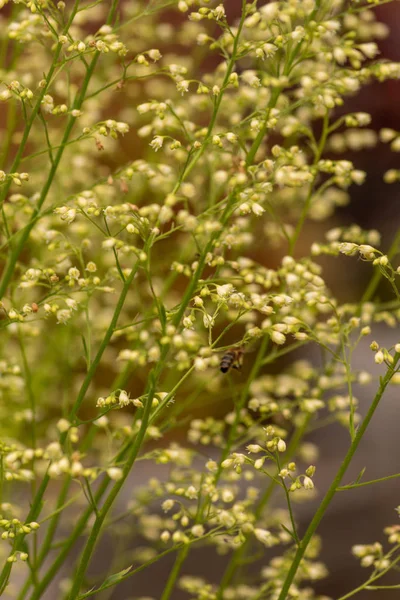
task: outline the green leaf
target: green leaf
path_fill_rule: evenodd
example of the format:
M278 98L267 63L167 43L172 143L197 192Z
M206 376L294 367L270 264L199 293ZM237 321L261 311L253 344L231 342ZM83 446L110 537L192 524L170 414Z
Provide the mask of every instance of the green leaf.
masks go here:
M82 600L87 597L91 596L94 593L98 593L109 587L113 586L117 584L124 579L127 574L132 570L133 564L127 568L120 571L110 576L105 580L103 582L100 587L96 588L95 587L91 588L88 592L79 596L78 600Z
M165 331L166 321L167 323L166 311L164 306L158 299L159 316L163 332Z
M366 467L364 467L360 472L357 477L354 483L359 483L364 474L366 470Z
M88 367L89 365L89 359L88 350L85 338L83 334L81 334L81 338L84 350L84 354L87 365Z
M293 540L297 543L297 541L293 532L283 524L281 522L281 527L291 536Z

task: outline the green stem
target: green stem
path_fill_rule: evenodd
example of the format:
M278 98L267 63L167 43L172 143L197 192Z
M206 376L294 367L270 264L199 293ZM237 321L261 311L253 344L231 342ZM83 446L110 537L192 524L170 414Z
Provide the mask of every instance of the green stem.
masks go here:
M66 558L71 550L76 541L82 534L86 526L88 520L92 514L92 506L89 506L82 515L75 527L72 533L69 537L64 546L44 576L35 588L30 599L31 600L41 600L44 592L55 576L58 571L65 563ZM110 482L109 478L105 478L101 484L95 496L96 503L98 503L105 492Z
M104 582L101 586L86 593L82 594L78 597L78 600L83 600L98 593L110 588L119 583L125 580L142 571L150 566L165 556L172 553L172 552L176 552L177 548L176 547L172 547L155 556L145 563L123 575L116 581L110 578Z
M361 301L361 305L367 302L372 298L376 291L383 275L382 271L380 269L376 269L374 274L369 283L362 297ZM397 253L399 249L400 243L400 228L396 234L387 254L390 261Z
M231 559L223 575L217 595L216 600L222 600L224 592L232 580L240 564L241 564L249 546L249 539L247 539L233 554ZM311 414L307 414L306 416L303 416L302 422L296 429L291 439L285 455L285 460L289 460L295 453L307 430L311 418ZM275 480L272 480L260 500L255 511L255 523L259 519L265 507L268 503L277 484Z
M74 600L79 593L91 556L93 552L104 521L127 477L136 459L144 439L146 431L150 418L152 400L156 391L157 384L163 370L166 357L169 351L169 345L164 347L158 363L151 372L148 379L149 383L146 393L147 398L141 421L141 426L134 443L124 465L122 478L116 482L98 515L86 545L83 551L81 559L71 592L68 600ZM205 248L193 277L188 285L179 309L172 320L173 325L178 326L197 286L204 267L206 255L213 245L215 240L219 234L217 231L211 238ZM230 203L228 198L225 210L220 221L226 220L229 215Z
M151 411L152 403L158 382L169 347L165 347L159 362L149 378L149 382L146 401L141 420L141 425L124 465L121 479L115 483L98 514L82 554L76 575L70 592L68 596L69 600L74 600L78 597L85 575L87 569L104 521L115 500L127 478L136 459L142 444L144 440Z
M103 354L109 343L113 334L126 299L126 297L139 267L139 262L138 260L126 279L111 321L109 326L98 350L95 357L88 370L79 392L77 399L69 415L69 420L72 421L75 417L85 397L90 384L99 365Z
M15 246L12 250L8 258L0 283L0 299L4 296L10 281L14 273L16 264L35 224L37 216L46 199L52 184L71 132L77 118L70 114L59 149L55 156L47 179L43 187L39 198L30 218L29 222L22 232ZM58 43L55 53L52 66L46 79L46 85L42 90L23 135L23 138L18 150L17 155L11 168L11 172L16 171L29 135L30 130L40 108L41 102L49 86L56 67L56 61L61 51L62 45ZM79 91L72 106L72 110L80 110L85 98L88 86L101 53L96 51L92 60L88 68ZM114 17L118 4L118 0L113 0L112 6L109 13L106 23L110 24ZM74 7L67 24L71 24L79 5L79 0L76 0ZM0 200L0 204L4 199L12 182L4 186ZM68 32L69 25L66 29Z
M284 491L286 498L290 519L292 527L292 533L297 546L301 543L298 535L291 502L289 490L288 490L285 482L283 477L280 477L281 481ZM278 452L276 453L276 459L279 472L281 468Z
M12 142L12 140L17 122L16 116L17 114L17 105L14 99L9 103L8 109L7 120L7 130L2 152L1 163L2 168L6 168L7 159L8 157Z
M58 43L53 53L53 61L45 80L44 86L40 88L40 92L29 119L25 127L21 141L18 147L18 151L10 168L10 172L17 172L23 153L29 137L30 131L40 108L44 97L47 93L57 66L62 47L62 43ZM63 35L67 34L69 29L78 10L79 4L79 0L75 0L74 6L72 10L67 23L62 33ZM0 205L4 202L12 182L10 178L1 189L0 198ZM5 292L0 292L0 296L1 298Z
M61 516L61 512L60 508L64 506L65 500L68 492L70 480L68 478L64 484L58 499L55 514L52 519L46 532L37 561L34 565L36 569L39 569L45 559L47 558L54 534ZM30 576L26 581L19 594L17 600L23 600L27 593L32 582L32 577Z
M26 520L28 522L36 521L41 509L43 496L48 484L49 478L48 474L46 473L37 492ZM0 595L3 593L7 585L11 570L14 563L10 562L6 562L0 574ZM21 534L15 538L12 550L13 553L19 550L24 541L25 534Z
M183 545L179 544L168 549L152 558L148 561L135 569L130 570L126 573L121 575L117 580L112 576L108 578L105 582L95 589L93 589L86 593L80 595L77 600L82 600L111 587L124 580L129 578L153 564L165 556L180 549ZM212 529L201 537L192 539L187 542L187 546L195 544L213 536L218 531L219 527Z
M265 118L264 123L262 127L256 137L246 157L246 165L249 166L253 163L256 154L265 136L267 129L269 116L271 111L275 106L281 92L281 88L277 87L272 92L270 100L268 104Z
M174 565L169 576L161 597L160 600L169 600L174 589L176 581L180 573L182 567L189 553L190 546L187 544L181 549L177 555Z
M76 415L86 395L87 391L101 360L102 356L110 341L112 336L129 290L134 277L139 267L139 261L137 261L129 276L126 280L124 285L111 321L97 353L86 375L81 387L76 401L70 412L68 419L72 422ZM40 512L42 503L42 499L50 479L47 473L46 473L33 502L31 509L27 518L27 522L36 520ZM8 577L13 563L6 563L0 576L0 592L2 586ZM26 535L21 533L16 539L13 548L13 552L19 549ZM63 435L60 440L64 442L67 436Z
M226 87L228 85L230 76L232 74L237 58L238 44L243 27L246 15L246 1L242 0L242 13L237 32L234 42L231 57L227 64L227 68L220 91L215 101L213 111L207 131L201 147L188 164L184 170L180 178L173 189L172 194L176 194L184 178L188 176L204 153L212 134Z
M293 255L295 247L309 212L314 192L314 187L317 176L317 173L310 184L307 196L294 232L289 245L289 255ZM319 161L325 146L329 128L329 112L327 111L324 116L323 123L323 127L317 150L314 157L313 166L316 166Z
M400 473L396 473L398 474L395 474L380 478L363 482L341 486L339 487L337 491L344 491L377 483L379 483L393 479L399 478L400 477Z
M223 469L222 464L231 452L231 448L236 436L237 429L240 422L241 412L247 400L250 388L251 385L256 378L263 364L264 357L269 343L269 336L264 336L261 343L255 360L240 397L239 401L235 407L235 418L231 428L230 429L228 439L223 452L222 453L219 463L218 470L216 471L214 483L216 485L221 475Z
M394 560L392 561L388 567L378 573L378 574L371 577L363 584L359 586L343 596L342 596L337 600L346 600L364 589L372 589L370 590L379 589L398 589L400 586L370 586L370 584L380 579L384 575L398 563L400 559L400 555Z
M340 485L342 479L360 443L377 408L385 390L391 379L394 373L396 365L400 357L400 353L396 353L394 357L394 362L388 369L382 380L377 393L364 419L359 427L346 455L333 481L315 514L297 550L279 596L277 600L286 600L289 589L297 572L298 568L310 541Z
M248 396L249 389L251 384L257 376L259 371L262 366L264 357L269 341L269 337L264 337L259 349L257 357L253 364L253 366L246 383L242 391L240 399L236 407L235 414L235 419L230 430L226 445L220 459L218 469L215 475L214 484L216 486L223 470L221 465L231 451L236 435L237 428L240 422L241 410L245 404ZM169 600L171 594L173 590L183 564L186 559L189 552L189 547L184 547L177 557L174 567L167 582L167 586L161 600ZM211 502L205 502L203 510L207 511Z

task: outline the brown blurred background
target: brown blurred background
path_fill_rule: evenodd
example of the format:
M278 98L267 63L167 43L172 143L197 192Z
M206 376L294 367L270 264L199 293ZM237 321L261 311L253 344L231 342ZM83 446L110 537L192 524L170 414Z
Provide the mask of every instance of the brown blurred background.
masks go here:
M343 492L337 495L319 529L323 542L322 558L329 570L329 576L318 584L318 592L334 598L339 597L365 580L369 571L360 569L350 551L352 545L380 541L385 544L384 527L399 522L394 509L400 502L400 479L360 489ZM356 223L366 229L375 228L382 233L382 250L387 249L400 225L400 186L383 184L383 173L391 168L400 168L400 156L391 152L388 145L379 144L377 148L343 156L352 160L357 168L367 172L367 183L362 186L351 186L351 204L339 210L329 222L313 222L306 227L301 241L305 252L314 240L322 240L324 231L335 226ZM400 471L400 447L398 430L400 421L400 397L397 388L391 387L358 451L345 482L351 482L363 467L368 467L364 478L373 479ZM349 441L348 431L337 425L309 435L307 440L316 443L320 450L315 479L319 494L314 501L295 505L301 531L305 530L324 491L330 483L346 451ZM372 115L371 127L377 131L384 127L400 130L400 82L388 81L363 88L360 94L346 101L343 112L364 111ZM372 274L371 265L343 257L336 259L321 259L326 279L340 301L351 301L359 298ZM109 598L116 600L129 600L143 596L159 599L174 560L172 555L117 587ZM391 32L387 39L380 41L381 57L400 62L400 3L392 2L375 10L379 19L389 25ZM192 551L181 573L203 576L217 583L229 558L210 555L209 549ZM132 487L145 483L150 477L159 475L157 464L150 473L150 461L138 463L130 483L125 488L126 498L131 496ZM102 570L108 566L113 549L106 536L99 545L91 572L101 576ZM380 374L380 369L373 366L373 358L367 343L361 344L354 357L354 367ZM354 391L360 402L360 412L364 415L377 387L375 383ZM382 327L375 335L381 345L388 346L400 341L397 331ZM372 597L381 600L398 597L395 592L381 592L362 592L355 597L361 600ZM242 0L230 0L224 4L230 20L239 14ZM43 600L55 600L60 594L55 585L47 591ZM377 293L383 299L391 299L390 291L383 281ZM308 350L298 352L296 358L318 359ZM177 589L173 594L173 600L187 600L188 595ZM392 575L387 578L387 583L398 583L400 579ZM265 257L260 255L260 262L266 263ZM282 499L275 501L278 506ZM171 13L171 19L177 18Z

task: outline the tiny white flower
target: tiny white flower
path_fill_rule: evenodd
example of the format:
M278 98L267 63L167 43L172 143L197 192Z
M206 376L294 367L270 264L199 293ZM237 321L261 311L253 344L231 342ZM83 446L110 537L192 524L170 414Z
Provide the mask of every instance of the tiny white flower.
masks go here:
M111 468L107 469L107 475L108 475L110 479L117 481L123 478L123 471L121 468L115 467L109 467Z
M164 511L167 512L173 508L175 502L171 499L168 499L164 501L161 506Z
M252 207L252 212L257 216L261 216L265 211L265 210L261 205L257 203L253 203L251 209Z
M194 361L194 366L197 371L205 371L207 368L207 363L204 359L200 357L196 357Z
M254 530L254 534L257 539L263 544L268 547L272 545L273 539L271 534L269 530L259 528L255 528Z
M164 141L164 137L162 136L156 135L150 143L149 145L152 147L155 152L162 148Z
M147 52L147 53L150 59L156 62L162 58L162 56L159 50L157 49L152 49Z
M219 20L225 17L225 10L223 5L221 4L214 9L213 13L216 19Z
M258 453L262 451L263 451L263 449L260 445L256 444L251 444L247 446L247 450L251 453Z
M71 423L66 419L62 418L57 422L57 426L58 430L62 433L68 431L71 426Z
M339 244L339 251L344 254L350 256L350 255L354 255L357 251L358 249L358 245L354 243L345 242Z
M278 452L282 452L281 453L286 451L286 444L284 440L282 439L281 438L278 442L277 446Z
M125 390L121 390L118 400L120 406L126 406L130 403L130 399L129 396Z
M190 82L186 80L182 80L178 82L176 88L177 86L178 93L179 91L182 95L185 93L189 91L189 84Z
M278 331L273 330L270 334L271 338L272 341L277 344L280 345L284 344L286 340L286 338L284 334Z
M262 49L264 53L267 58L272 57L276 52L278 48L274 45L270 43L266 43L262 45Z
M217 295L223 298L225 298L231 294L233 290L233 288L232 284L226 284L222 285L217 285L216 287Z
M199 524L195 525L191 528L191 533L192 533L194 537L200 537L204 535L205 530L203 525Z
M171 536L170 532L166 530L165 530L161 533L160 537L161 541L165 543L167 543L169 540Z
M375 58L379 52L379 50L377 44L373 42L369 42L371 43L364 43L359 45L358 47L364 55L368 58Z
M303 480L303 483L304 489L309 490L313 489L314 488L314 484L311 478L307 476L305 476Z

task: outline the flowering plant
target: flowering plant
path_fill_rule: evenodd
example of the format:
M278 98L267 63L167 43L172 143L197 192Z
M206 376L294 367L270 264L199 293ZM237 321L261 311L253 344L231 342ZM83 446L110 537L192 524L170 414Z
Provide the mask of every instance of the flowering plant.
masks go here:
M19 600L39 600L49 586L68 600L100 596L171 553L175 561L162 585L161 600L170 600L179 588L197 600L320 598L313 585L328 573L319 554L318 527L337 492L375 483L360 475L354 483L343 483L348 467L390 383L399 383L400 340L388 348L371 337L378 322L396 326L400 315L397 265L400 231L386 254L380 250L380 233L357 226L331 228L307 244L303 231L309 222L327 220L351 200L352 185L363 185L366 174L340 153L376 146L379 139L400 150L400 133L386 128L377 135L366 112L346 112L346 100L369 82L400 78L400 64L378 59L378 41L388 33L372 9L388 0L313 0L218 2L198 0L120 0L102 1L0 0L3 9L0 52L3 114L0 182L2 267L0 285L3 356L0 362L0 514L2 566L0 592ZM318 448L305 440L309 430L338 423L348 431L348 449L304 533L299 532L296 500L316 497ZM319 256L369 262L372 280L357 303L341 303L327 284ZM387 527L388 549L380 543L354 546L353 553L372 573L342 599L364 590L381 589L383 576L400 561L400 525ZM371 402L359 412L353 387L372 383L368 367L358 372L351 360L357 345L369 336L372 361L382 370ZM190 554L203 545L226 557L226 568L218 581L183 574ZM119 545L99 576L88 571L96 546L106 532ZM383 304L375 292L385 278L395 296ZM322 361L299 360L300 349L319 347ZM145 461L152 476L138 486L138 461ZM387 184L400 180L400 170L389 169L384 177ZM254 555L269 557L249 568ZM83 537L85 542L77 555L77 541Z

